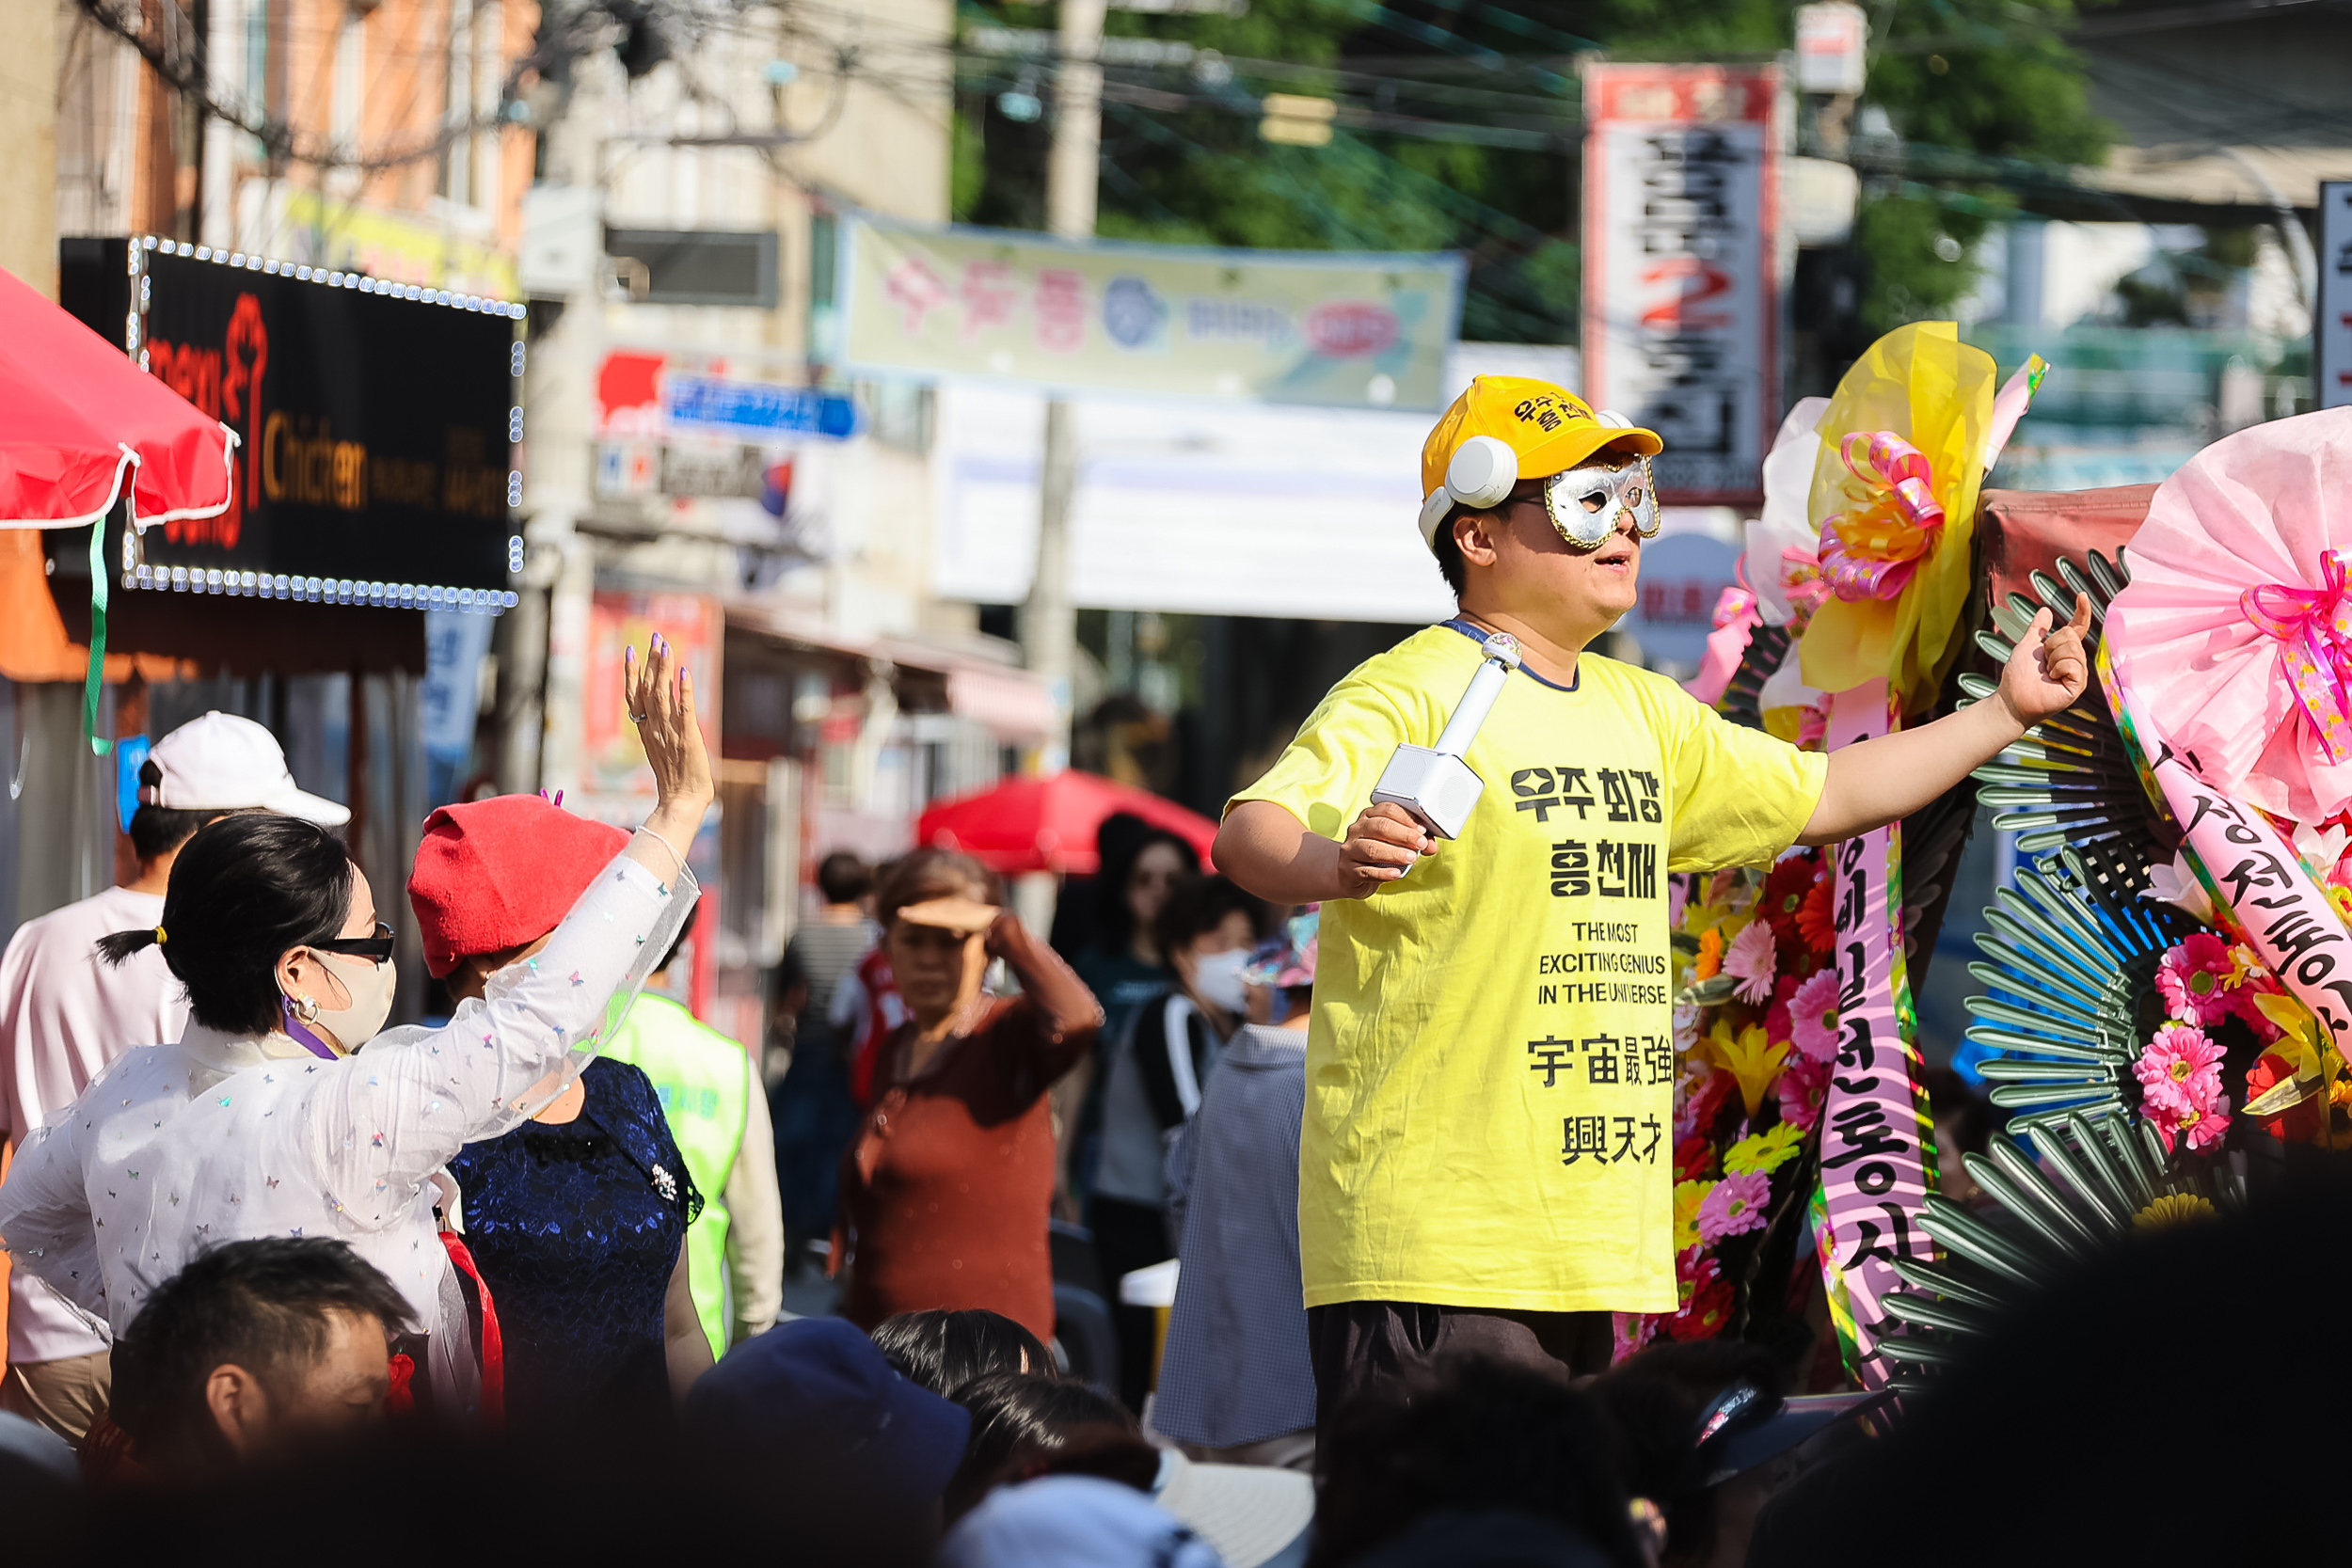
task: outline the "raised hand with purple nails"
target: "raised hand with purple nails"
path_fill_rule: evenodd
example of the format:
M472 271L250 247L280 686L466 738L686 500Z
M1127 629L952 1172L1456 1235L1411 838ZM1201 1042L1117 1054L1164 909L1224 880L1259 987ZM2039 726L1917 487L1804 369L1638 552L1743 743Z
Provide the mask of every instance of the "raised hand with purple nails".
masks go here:
M624 649L624 693L657 784L657 803L643 826L668 848L668 857L639 841L629 852L665 878L675 873L715 795L708 752L696 719L691 673L659 632L651 638L648 657L639 661L632 645Z

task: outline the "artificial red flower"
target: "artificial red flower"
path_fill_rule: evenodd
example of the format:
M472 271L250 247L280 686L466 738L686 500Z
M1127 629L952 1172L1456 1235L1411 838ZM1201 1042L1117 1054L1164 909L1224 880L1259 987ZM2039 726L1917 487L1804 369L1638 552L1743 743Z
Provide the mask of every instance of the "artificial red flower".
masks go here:
M2273 1136L2287 1142L2319 1142L2325 1126L2329 1096L2317 1092L2278 1115L2264 1119L2259 1124ZM2293 1075L2293 1063L2274 1053L2265 1053L2247 1073L2245 1102L2249 1103Z
M1737 1086L1737 1079L1728 1071L1712 1070L1690 1091L1676 1110L1675 1128L1678 1141L1695 1135L1704 1135L1710 1130L1725 1099Z
M1819 876L1819 857L1809 854L1796 854L1781 860L1767 874L1756 906L1756 914L1772 926L1776 937L1785 948L1794 948L1802 938L1796 924L1797 913Z
M1701 1133L1682 1139L1674 1148L1674 1179L1676 1182L1701 1179L1711 1174L1715 1156L1715 1148L1710 1139Z
M1764 1022L1768 1039L1775 1041L1791 1039L1791 1022L1788 1006L1799 986L1801 975L1791 972L1790 966L1785 964L1775 983L1772 1001L1766 1009Z
M1676 1314L1666 1320L1662 1325L1666 1333L1675 1339L1686 1341L1710 1338L1719 1336L1728 1324L1734 1307L1734 1291L1729 1281L1722 1277L1710 1258L1708 1276L1695 1284L1690 1301Z
M1832 952L1836 936L1830 879L1825 875L1817 881L1796 912L1796 924L1804 942L1815 954L1826 955Z

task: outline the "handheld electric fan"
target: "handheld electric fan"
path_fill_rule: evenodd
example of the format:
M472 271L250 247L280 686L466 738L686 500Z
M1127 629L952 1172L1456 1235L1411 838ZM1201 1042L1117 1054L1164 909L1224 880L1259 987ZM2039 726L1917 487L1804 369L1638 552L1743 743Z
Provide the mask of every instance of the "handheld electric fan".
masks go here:
M1463 759L1522 656L1515 637L1499 632L1484 639L1484 657L1434 748L1399 745L1370 797L1375 803L1391 803L1406 809L1431 834L1447 839L1456 839L1483 794L1484 783Z

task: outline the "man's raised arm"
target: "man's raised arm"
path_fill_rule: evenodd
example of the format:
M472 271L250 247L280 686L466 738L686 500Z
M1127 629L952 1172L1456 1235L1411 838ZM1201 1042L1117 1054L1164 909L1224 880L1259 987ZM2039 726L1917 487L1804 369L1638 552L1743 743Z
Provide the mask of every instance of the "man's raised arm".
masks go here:
M1831 752L1823 794L1798 842L1808 846L1827 844L1862 833L1922 809L2043 720L2071 706L2087 689L2089 663L2085 643L2091 615L2089 599L2079 594L2073 620L2053 633L2051 612L2042 610L2006 664L1995 696L1917 728L1861 741Z

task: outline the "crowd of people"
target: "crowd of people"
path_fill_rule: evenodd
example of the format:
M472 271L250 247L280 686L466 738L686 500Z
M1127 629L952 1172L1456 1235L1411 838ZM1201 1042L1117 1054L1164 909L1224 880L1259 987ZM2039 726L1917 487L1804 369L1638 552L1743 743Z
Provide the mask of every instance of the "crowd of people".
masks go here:
M1554 1563L1689 1568L1954 1551L2052 1561L2041 1538L1995 1540L1992 1510L1923 1543L1910 1503L1955 1504L1994 1418L2047 1396L2012 1369L2072 1376L2140 1424L2069 1415L2122 1449L2223 1395L2147 1393L2161 1330L2141 1326L2138 1362L2060 1363L2047 1348L2126 1285L2139 1325L2194 1297L2184 1338L2275 1331L2282 1303L2329 1298L2331 1260L2245 1268L2234 1248L2278 1244L2264 1212L2141 1243L2183 1255L2152 1278L2123 1254L2026 1309L1931 1399L1811 1392L1820 1358L1728 1338L1614 1346L1612 1313L1674 1311L1672 1078L1619 1035L1672 1036L1662 988L1527 985L1537 974L1652 973L1672 872L1748 864L1902 816L2085 689L2082 628L2036 625L1992 702L1826 757L1727 723L1660 679L1581 652L1629 603L1645 515L1633 465L1659 441L1541 384L1484 380L1430 437L1422 531L1462 610L1350 675L1226 817L1209 874L1195 845L1130 817L1102 824L1099 875L1067 889L1056 932L1032 933L979 860L930 846L877 869L836 852L778 971L775 1037L755 1054L663 994L691 932L698 887L687 855L714 794L691 680L659 636L622 683L657 788L633 833L523 796L441 807L427 820L405 898L442 1010L395 1028L390 899L335 834L342 809L297 790L266 730L214 713L161 739L142 773L134 883L26 924L0 960L0 1101L14 1159L0 1185L0 1235L11 1258L8 1377L0 1389L0 1502L31 1549L215 1544L248 1556L534 1550L618 1558L763 1530L790 1562L1261 1568ZM1379 783L1392 753L1436 743L1454 693L1497 648L1515 662L1491 732L1533 759L1451 844ZM1582 1075L1520 1048L1595 1048ZM1616 836L1555 846L1573 810ZM1451 460L1517 464L1500 488ZM1606 486L1562 490L1598 461Z

